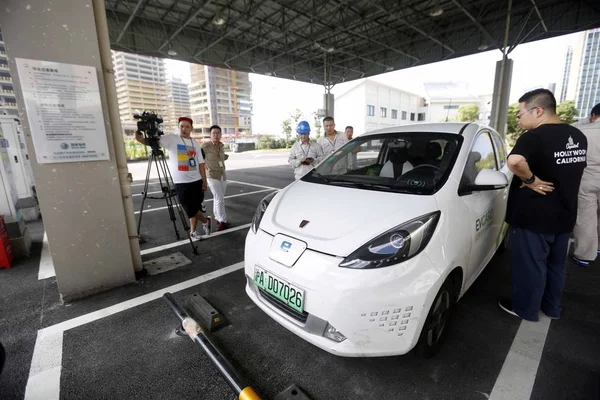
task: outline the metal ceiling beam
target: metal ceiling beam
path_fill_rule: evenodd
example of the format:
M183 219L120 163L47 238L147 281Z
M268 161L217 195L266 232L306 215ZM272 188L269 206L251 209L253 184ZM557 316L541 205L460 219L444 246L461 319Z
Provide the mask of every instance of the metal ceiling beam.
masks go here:
M548 32L548 30L543 18L535 1L536 0L531 0L531 2L538 17L540 21L545 32Z
M219 43L224 39L237 32L241 27L242 23L237 19L235 26L229 30L218 39L214 41L193 56L194 60L195 59L211 48L215 45ZM254 5L250 8L258 9L265 4L268 0L264 0ZM250 10L240 14L252 15L254 10ZM277 11L269 16L269 17L273 15L279 11ZM230 61L226 61L224 63L226 64Z
M377 41L373 39L363 35L355 32L349 31L345 28L342 28L340 33L344 33L357 36L372 42L380 46L387 48L388 50L396 52L405 56L413 59L418 60L417 58L392 47ZM275 56L268 60L261 61L261 62L252 66L252 67L256 67L269 62L277 58L291 53L288 51ZM310 20L311 16L302 11L296 9L288 6L288 9L293 11L298 14L301 15ZM390 65L386 65L374 60L367 59L361 56L358 57L369 62L373 62L383 66L387 68ZM317 23L325 27L330 29L326 24L318 20ZM315 42L310 38L304 38L311 43ZM343 53L353 56L354 54L346 52Z
M139 0L131 14L125 24L122 28L117 38L116 39L116 43L119 43L126 31L129 27L132 22L136 17L138 13L139 12L143 9L146 4L148 0Z
M452 53L455 53L455 50L451 47L445 44L444 43L428 34L421 29L411 24L404 19L399 17L396 13L391 13L386 10L381 6L375 2L375 7L381 10L386 12L391 17L405 25L411 29L415 31L432 41L442 46Z
M184 23L177 29L171 35L157 50L160 51L172 41L184 28L198 16L205 6L206 6L212 2L212 0L207 0L202 4L198 5L198 7L196 11L190 15Z
M487 40L489 41L491 45L496 45L497 47L497 42L494 38L489 32L458 0L450 0L473 22L486 37Z

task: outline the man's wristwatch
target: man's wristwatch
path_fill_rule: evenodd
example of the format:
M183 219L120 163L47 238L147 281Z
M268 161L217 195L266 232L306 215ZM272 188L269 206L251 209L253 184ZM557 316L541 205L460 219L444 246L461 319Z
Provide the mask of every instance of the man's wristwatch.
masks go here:
M535 180L535 175L532 175L531 177L521 181L524 182L522 183L529 185L527 184L532 184Z

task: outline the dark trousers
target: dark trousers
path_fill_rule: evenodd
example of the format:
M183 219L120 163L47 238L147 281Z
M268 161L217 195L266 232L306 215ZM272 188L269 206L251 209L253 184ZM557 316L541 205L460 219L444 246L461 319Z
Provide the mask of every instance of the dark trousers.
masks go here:
M558 234L544 234L533 232L523 228L511 227L510 234L512 285L512 304L513 310L524 319L531 321L538 321L538 315L540 310L550 317L559 318L561 309L560 304L562 291L564 286L566 260L570 233Z

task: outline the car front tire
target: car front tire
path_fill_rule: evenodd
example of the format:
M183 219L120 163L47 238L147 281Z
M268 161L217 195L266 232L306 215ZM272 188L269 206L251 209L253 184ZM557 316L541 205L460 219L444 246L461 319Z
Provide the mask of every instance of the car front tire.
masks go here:
M453 310L457 299L454 286L448 278L441 287L434 300L428 314L417 344L415 348L417 354L425 358L430 358L436 355L440 350L447 335Z

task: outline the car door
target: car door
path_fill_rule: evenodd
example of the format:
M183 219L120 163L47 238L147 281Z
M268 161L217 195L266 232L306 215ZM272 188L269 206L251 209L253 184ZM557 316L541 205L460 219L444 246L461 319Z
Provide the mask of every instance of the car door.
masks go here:
M491 251L489 258L491 258L504 238L504 235L508 229L508 225L504 222L505 218L510 184L506 188L497 191L497 196L494 208L497 212L495 213L492 227L496 238L495 246ZM499 170L505 174L509 183L512 179L513 175L506 164L507 162L507 154L504 141L498 133L494 131L490 131L496 153Z
M474 190L468 187L474 184L477 174L484 169L498 170L498 161L490 131L484 130L477 133L469 152L459 187L459 196L466 206L468 213L470 231L469 235L472 239L466 278L467 286L477 277L487 262L495 247L496 233L494 225L498 223L498 214L504 217L505 208L498 210L498 195L500 190Z

